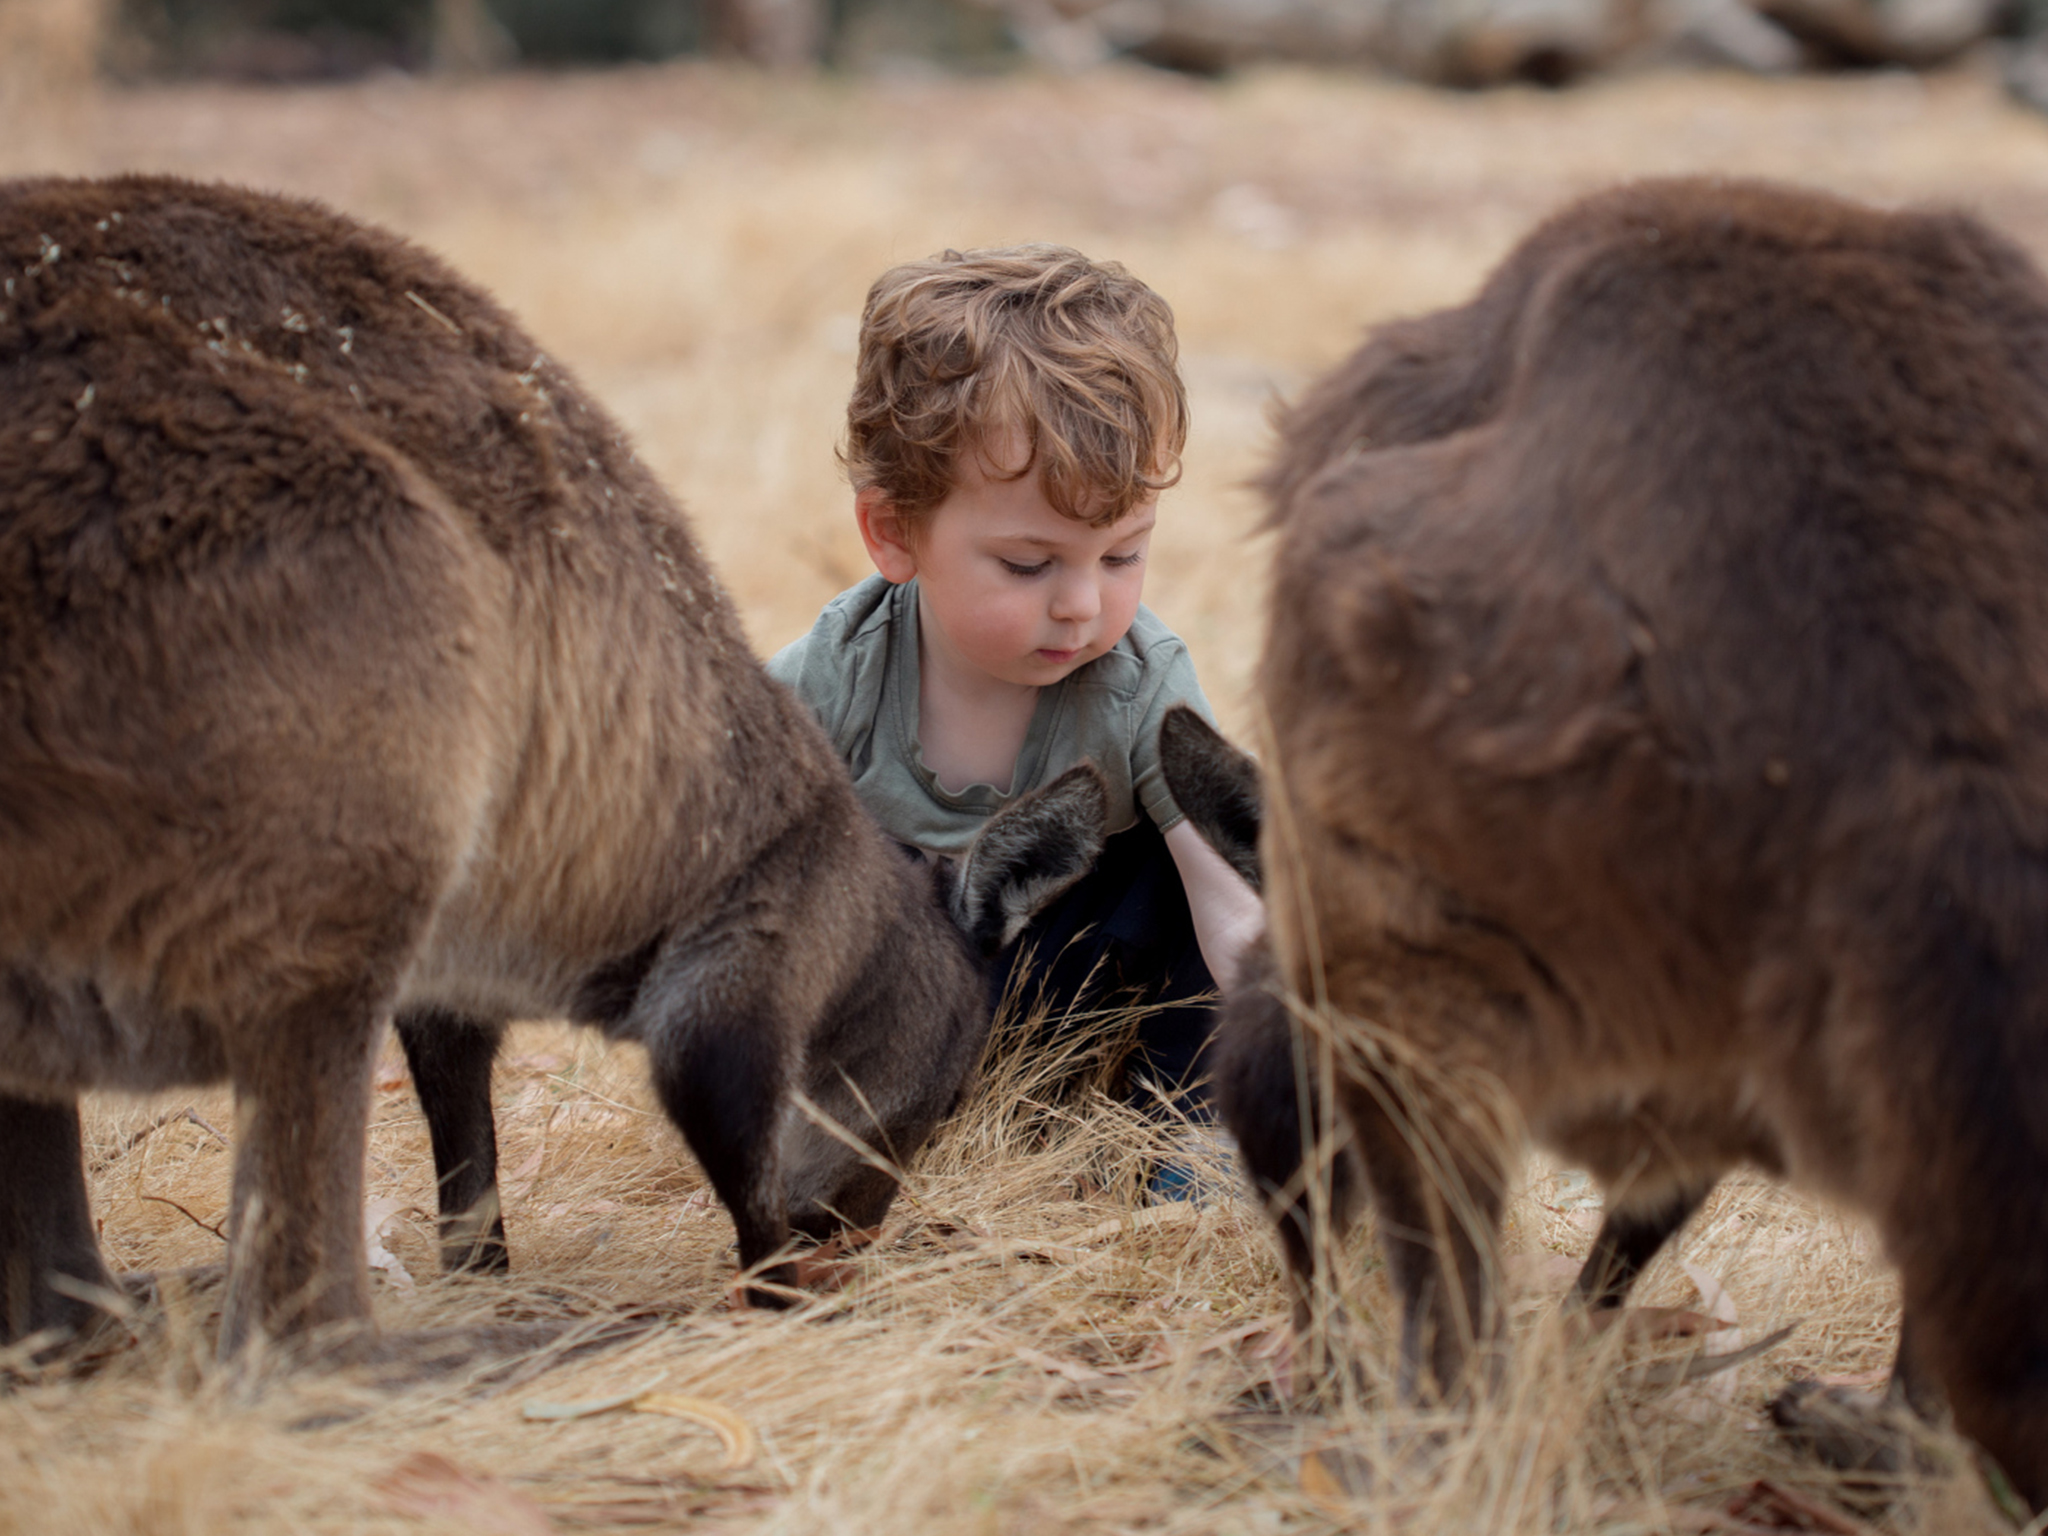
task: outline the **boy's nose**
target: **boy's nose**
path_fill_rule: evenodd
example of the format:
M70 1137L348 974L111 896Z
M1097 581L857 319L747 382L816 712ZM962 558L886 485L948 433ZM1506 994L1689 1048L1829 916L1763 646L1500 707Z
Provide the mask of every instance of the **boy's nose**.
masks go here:
M1055 583L1049 616L1062 622L1085 622L1094 618L1101 609L1100 596L1091 573L1077 572Z

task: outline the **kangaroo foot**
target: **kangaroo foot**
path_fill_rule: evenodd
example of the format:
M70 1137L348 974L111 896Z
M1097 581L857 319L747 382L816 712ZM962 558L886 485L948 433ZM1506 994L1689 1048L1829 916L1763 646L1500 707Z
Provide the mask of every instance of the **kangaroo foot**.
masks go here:
M174 1293L180 1297L206 1301L217 1312L221 1291L227 1279L227 1265L222 1263L166 1270L133 1272L122 1275L118 1282L120 1289L136 1307L155 1308L164 1304L167 1296Z
M58 1283L68 1295L91 1308L81 1326L24 1339L0 1353L0 1382L50 1379L53 1375L80 1376L93 1374L106 1363L128 1352L162 1325L162 1308L167 1292L201 1295L211 1315L218 1318L218 1293L226 1273L225 1264L190 1269L128 1273L115 1278L111 1285L95 1285L60 1276Z

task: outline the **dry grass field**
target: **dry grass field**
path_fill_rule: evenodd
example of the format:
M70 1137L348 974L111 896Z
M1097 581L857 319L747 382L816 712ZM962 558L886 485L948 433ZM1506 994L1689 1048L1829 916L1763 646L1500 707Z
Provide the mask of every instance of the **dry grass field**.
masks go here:
M1969 1472L1922 1477L1888 1510L1854 1501L1773 1438L1758 1408L1791 1375L1869 1378L1889 1363L1895 1292L1865 1228L1759 1183L1731 1183L1650 1276L1643 1300L1717 1313L1750 1337L1799 1319L1788 1343L1737 1370L1676 1391L1629 1384L1614 1344L1567 1346L1551 1307L1599 1217L1595 1195L1569 1170L1534 1167L1510 1221L1518 1358L1501 1399L1463 1419L1390 1411L1387 1299L1369 1243L1354 1246L1366 1379L1357 1401L1291 1427L1274 1413L1281 1292L1263 1223L1243 1199L1148 1207L1138 1181L1151 1132L1101 1102L1050 1108L1014 1066L1000 1069L913 1177L887 1231L844 1288L787 1317L729 1310L729 1226L644 1088L634 1056L555 1025L518 1030L497 1084L515 1283L436 1278L426 1137L401 1070L379 1080L370 1171L386 1329L658 1308L659 1327L607 1352L411 1382L311 1375L245 1394L208 1364L204 1292L179 1287L93 1375L41 1379L20 1359L0 1361L0 1532L201 1536L243 1532L528 1533L698 1528L739 1532L1510 1532L1998 1531L2006 1523ZM1244 481L1264 450L1266 405L1342 355L1367 322L1460 298L1529 221L1570 195L1626 175L1694 170L1792 177L1880 200L1942 199L1975 207L2048 257L2048 125L2006 106L1985 74L1784 82L1669 76L1618 79L1566 95L1454 97L1356 79L1278 72L1214 86L1134 73L1076 79L779 81L698 66L441 85L399 79L292 92L193 87L20 98L0 130L0 174L158 169L309 194L411 234L496 291L621 416L688 507L764 652L794 636L864 565L832 454L863 288L886 263L949 246L1051 238L1127 262L1178 311L1195 414L1184 483L1164 501L1148 599L1188 639L1226 722L1244 727L1264 557ZM92 1103L87 1154L114 1264L161 1271L218 1260L234 1112L223 1093ZM558 1416L647 1391L686 1396L684 1416L625 1408Z

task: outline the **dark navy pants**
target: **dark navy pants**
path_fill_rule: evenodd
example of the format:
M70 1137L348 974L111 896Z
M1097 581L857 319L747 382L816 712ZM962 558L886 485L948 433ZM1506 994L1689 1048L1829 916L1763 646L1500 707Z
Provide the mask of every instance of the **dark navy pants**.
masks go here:
M1140 1005L1147 1007L1120 1079L1129 1102L1148 1109L1159 1108L1162 1096L1190 1117L1208 1121L1207 1050L1215 1023L1214 982L1200 952L1182 881L1160 831L1146 818L1108 839L1095 867L1040 915L999 962L993 984L997 1002L1015 988L1024 1014L1046 1011L1038 1030L1008 1037L1006 1049L1039 1051L1071 1043L1069 1014Z

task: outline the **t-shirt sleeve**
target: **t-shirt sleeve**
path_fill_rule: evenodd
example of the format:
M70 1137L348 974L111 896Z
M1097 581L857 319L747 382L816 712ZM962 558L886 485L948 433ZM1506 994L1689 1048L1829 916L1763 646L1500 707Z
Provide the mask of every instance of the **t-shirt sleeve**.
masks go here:
M1183 643L1177 639L1156 648L1148 661L1144 685L1134 702L1135 726L1132 750L1133 789L1138 802L1163 834L1185 818L1168 788L1160 759L1159 734L1166 713L1177 704L1189 704L1213 726L1216 717L1201 690L1192 661Z
M775 653L765 665L770 677L792 689L836 744L846 706L846 695L833 664L838 649L833 643L833 637L824 633L826 616L822 616L817 627Z
M801 674L805 654L811 637L807 633L779 650L765 662L766 671L777 681L794 689Z

